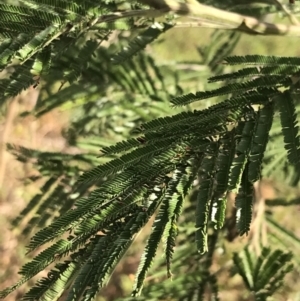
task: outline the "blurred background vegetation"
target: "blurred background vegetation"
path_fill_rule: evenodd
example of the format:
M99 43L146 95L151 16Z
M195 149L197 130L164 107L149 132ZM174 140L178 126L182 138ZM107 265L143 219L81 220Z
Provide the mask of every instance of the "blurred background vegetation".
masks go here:
M37 170L34 160L17 160L13 154L15 145L50 153L83 154L85 159L76 167L77 162L71 163L70 174L75 177L88 168L101 162L97 157L101 148L129 136L130 131L140 122L175 113L181 110L170 107L163 95L155 94L157 99L138 99L138 93L129 87L135 84L135 79L139 76L138 72L130 74L132 64L142 64L148 57L138 56L134 62L117 71L124 74L124 83L118 83L111 72L109 80L98 77L95 69L94 77L84 76L79 83L72 86L72 92L68 92L68 85L61 86L62 80L42 78L40 86L31 88L14 98L2 104L0 119L0 262L0 290L14 283L18 278L17 273L20 267L26 262L25 247L33 231L25 225L29 222L38 222L34 217L34 212L24 214L21 221L16 219L26 206L43 188L49 175L43 173L47 168ZM287 56L300 56L299 42L296 38L237 35L199 28L177 28L167 32L146 49L146 54L155 59L155 63L164 74L164 82L170 95L180 94L185 91L194 91L212 88L213 84L207 85L207 78L218 69L218 63L211 64L210 54L215 53L209 46L213 44L225 51L218 56L255 54ZM112 300L130 293L144 241L145 232L150 232L149 226L137 239L124 260L117 267L108 286L103 290L97 300ZM300 197L300 187L283 181L282 176L275 174L271 177L266 177L260 184L257 190L263 200L281 199L295 199ZM242 279L238 276L232 277L228 283L228 271L222 267L222 260L216 259L212 268L218 272L222 283L220 295L221 300L251 300L251 296L244 293ZM292 218L299 215L299 207L273 207L270 200L268 210L294 235L293 239L294 247L300 251L300 232L298 218ZM299 269L287 277L285 286L275 295L274 300L300 300L299 285ZM253 232L249 237L234 237L234 243L224 242L225 246L220 247L220 255L226 252L226 258L230 258L232 253L241 250L247 240L255 240ZM103 47L103 53L117 50L111 45L111 41L125 43L130 37L128 32L122 32L112 36ZM27 288L23 286L19 291L10 295L5 300L18 300ZM128 89L127 99L118 99L118 90ZM86 126L79 132L74 131L83 120L89 116L89 120L85 119ZM154 64L147 76L160 76ZM61 162L55 162L55 156L50 155L49 162L57 169ZM55 108L44 106L45 100L52 97ZM39 224L47 225L57 213L53 209L54 215ZM280 246L279 235L274 235L274 244ZM197 105L202 108L212 104L208 101ZM93 85L89 85L89 81L95 83L99 90L93 91ZM63 188L67 194L70 190L69 182ZM236 39L236 45L231 44L229 39ZM63 100L57 98L57 91L61 92L60 96ZM115 83L119 88L110 89ZM85 95L85 89L92 90ZM6 144L11 145L9 152ZM26 114L32 110L34 114ZM140 91L147 88L139 87ZM273 228L278 230L278 225Z

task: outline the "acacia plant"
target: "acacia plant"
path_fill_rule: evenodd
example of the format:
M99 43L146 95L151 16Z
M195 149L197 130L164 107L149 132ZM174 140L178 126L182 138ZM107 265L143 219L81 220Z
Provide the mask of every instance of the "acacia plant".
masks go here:
M24 296L22 300L57 300L64 294L64 300L92 300L102 288L139 233L151 221L152 228L137 270L130 300L220 300L219 291L227 285L218 281L218 276L225 270L231 269L231 276L238 274L254 300L266 300L280 287L286 273L299 271L300 263L288 249L299 248L299 239L276 219L270 207L300 204L298 199L279 199L267 204L268 210L264 209L265 202L259 197L257 188L263 177L276 176L290 186L298 186L300 173L300 144L298 132L300 58L255 55L229 56L242 34L300 36L300 26L297 19L298 6L277 1L217 0L190 1L162 0L124 1L118 0L20 0L1 2L0 7L0 67L2 72L0 82L1 99L7 99L30 87L41 90L34 112L26 112L38 117L55 108L69 105L77 114L64 134L69 143L82 151L76 154L45 152L8 144L8 149L22 162L33 162L40 175L29 180L44 179L44 185L12 223L19 227L26 218L23 234L35 231L27 248L28 252L41 250L34 258L20 269L20 281L0 293L3 298L42 271L48 268L48 276L39 280ZM201 36L202 27L214 28L209 44L199 50L203 61L183 64L161 63L145 48L166 32L185 26L197 27ZM244 236L251 232L252 218L256 224L255 232L243 249L228 258L225 245L239 235ZM288 22L270 23L261 21L266 14L285 17ZM155 281L145 281L148 272L152 274ZM220 267L217 271L212 267L214 262ZM211 99L209 107L203 100ZM155 258L163 251L163 258ZM269 227L265 234L263 224Z

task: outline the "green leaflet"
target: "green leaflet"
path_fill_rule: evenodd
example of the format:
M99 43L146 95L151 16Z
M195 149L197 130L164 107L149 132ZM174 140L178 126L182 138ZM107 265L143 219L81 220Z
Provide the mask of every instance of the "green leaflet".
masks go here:
M212 222L215 224L215 228L218 229L222 229L222 228L224 224L226 213L226 207L227 199L225 195L222 197L220 197L214 200L212 204L211 217Z
M47 266L54 261L55 261L57 252L62 255L64 252L68 252L69 244L70 243L65 240L60 239L57 243L56 243L49 248L43 251L37 256L34 259L34 260L24 265L22 269L21 269L19 273L24 276L16 283L16 284L2 291L1 292L0 297L3 298L11 292L20 286L25 282L29 280L34 275L38 273L44 269Z
M161 206L152 227L152 231L146 245L145 250L141 258L141 261L139 265L133 289L132 295L135 296L139 295L145 278L148 270L149 270L153 261L155 257L158 246L161 240L166 226L168 221L168 203L164 202Z
M17 51L26 44L26 42L33 36L26 34L22 33L13 39L7 39L3 41L0 45L1 49L0 58L0 70L2 70L9 64L10 64L17 54Z
M72 50L67 40L71 38L74 44L79 37L88 40L87 36L92 32L94 33L98 20L102 15L109 14L110 10L114 10L114 6L104 3L98 3L90 1L78 1L48 0L42 1L26 0L22 0L20 6L0 4L1 28L1 40L0 47L1 51L0 60L0 69L8 68L11 63L21 64L28 60L33 60L34 64L30 67L23 68L18 69L18 75L19 79L14 88L6 89L7 82L0 83L0 95L10 96L14 96L20 93L23 89L27 88L31 85L37 85L39 82L29 78L28 68L35 75L47 74L49 71L52 76L54 69L49 69L50 63L50 58L55 61L58 57L57 45L67 42L67 47L64 47L63 51ZM77 64L61 68L65 75L65 80L70 81L78 80L81 70ZM92 52L92 48L86 47L85 52L81 50L80 57L80 63L87 63L90 61L89 54L86 50ZM101 34L104 39L109 32L109 28L105 30L96 28ZM105 27L109 27L110 20L104 20L99 23ZM43 58L39 55L44 52L47 48L52 50ZM132 24L132 18L127 18L127 22ZM12 42L9 38L14 38Z
M38 281L36 285L30 289L30 291L23 296L22 300L27 301L34 300L38 297L42 298L46 301L54 300L58 300L63 293L66 286L68 286L75 276L79 269L79 265L74 262L68 261L62 264L57 264L53 270L48 274L48 278L44 278Z
M0 4L0 14L2 22L5 23L9 21L21 25L22 23L27 26L34 25L35 29L40 29L48 26L52 23L60 24L61 20L57 14L46 11L41 11L37 14L36 10L27 7L11 5L4 4ZM7 31L11 27L7 26Z
M122 151L126 151L137 147L142 143L137 139L130 139L130 140L118 142L114 146L110 146L102 148L101 151L105 156L116 153L121 153ZM144 138L139 138L142 139Z
M226 201L227 203L226 194L228 187L228 182L230 178L230 171L232 163L234 158L236 145L234 140L236 131L233 130L225 136L220 139L221 143L218 154L217 158L216 169L216 173L214 178L215 184L212 201L211 215L211 219L214 224L216 229L222 229L225 219Z
M286 65L295 66L300 65L300 59L296 57L279 57L273 56L253 55L248 55L244 56L238 56L226 57L225 62L231 65L240 64L246 64L265 65Z
M291 80L287 77L269 76L264 77L259 77L247 82L239 83L227 84L227 85L212 91L208 91L202 92L202 91L192 94L192 93L175 98L173 98L171 102L176 106L180 106L189 104L193 102L205 99L228 94L233 92L238 93L242 93L254 88L263 87L277 87L277 88L291 84Z
M132 41L122 51L116 54L113 58L113 62L116 64L120 64L129 59L135 55L149 44L155 40L160 35L169 29L173 26L166 23L162 24L160 24L156 23L146 30Z
M147 123L141 125L137 133L145 133L145 140L154 140L154 138L159 137L169 138L176 135L188 133L192 134L195 130L206 130L210 134L216 134L213 130L217 128L217 125L224 125L224 121L229 123L240 119L248 111L252 111L244 100L251 99L251 95L245 95L245 97L235 97L200 111L195 110L192 112L185 112L169 117L159 118ZM208 131L212 129L212 133ZM254 97L257 98L256 94Z
M66 17L70 18L74 18L77 16L84 16L89 8L95 7L95 5L92 5L92 2L88 0L78 1L78 0L70 2L71 1L57 0L21 0L20 2L29 7L33 8L37 10L41 10L44 9L45 11L49 10L53 13Z
M167 265L167 271L168 277L171 277L171 260L173 255L175 243L175 239L178 233L176 223L182 209L185 194L184 189L188 188L194 178L193 173L186 177L185 176L187 171L185 167L180 170L175 170L172 179L168 182L160 208L152 227L152 232L149 238L143 255L142 256L132 293L133 297L140 294L146 275L153 262L160 241L163 240L165 244L164 248L165 250Z
M81 180L86 181L96 180L111 174L114 174L123 169L143 160L147 160L149 164L156 163L157 159L153 159L154 156L160 154L163 160L170 158L175 154L172 150L167 150L170 146L169 141L165 142L165 143L161 142L159 146L155 145L151 145L138 149L134 150L130 153L122 156L92 170L84 174L81 178Z
M293 247L299 248L300 246L300 240L293 232L286 229L276 221L270 216L267 216L268 225L278 238L280 242L284 244L285 247L287 244L292 246L289 248L295 248Z
M82 71L86 69L87 63L90 59L90 58L94 53L100 43L95 40L88 40L81 48L78 54L78 59L80 63L72 63L69 70L65 72L64 77L64 79L70 83L71 84L75 81L77 81L81 75Z
M225 33L221 31L215 31L213 35L212 36L215 42L216 43L211 43L211 46L207 48L209 48L214 46L222 40L222 44L218 45L218 47L215 51L211 51L211 49L210 48L207 52L211 54L214 54L212 58L209 60L208 65L213 73L218 74L222 72L224 68L220 63L223 59L229 55L230 55L240 39L241 35L239 32L231 31L233 32ZM224 36L228 36L225 38L224 40Z
M233 259L238 270L238 272L242 277L246 286L252 291L254 291L256 300L266 300L266 298L270 296L277 290L285 275L292 269L292 265L290 263L291 257L291 253L286 253L280 250L271 251L271 249L263 248L262 253L259 257L255 258L252 253L249 247L246 247L240 254L235 253Z
M156 169L150 170L142 168L144 175L143 175L142 171L139 177L140 184L137 184L134 178L130 180L135 181L136 189L124 190L121 188L118 194L111 194L107 200L107 190L104 195L101 189L92 194L89 201L84 198L81 202L77 202L77 208L69 211L63 216L59 218L49 226L38 232L32 239L28 248L30 250L35 248L38 246L59 236L69 229L73 229L78 236L71 240L68 248L76 248L80 244L81 244L91 235L98 232L107 222L111 222L122 216L122 214L127 214L127 210L130 210L130 206L136 202L138 197L145 192L143 184L151 182L151 177L156 178L159 172L164 171L167 173L170 171L170 167L167 169ZM96 212L101 208L101 214L97 215ZM94 215L95 220L91 219Z
M139 265L132 291L132 295L135 296L139 295L143 285L143 282L156 254L157 248L161 238L163 234L164 229L168 220L166 218L167 213L166 209L168 205L167 206L167 202L162 203L167 192L168 188L167 190L163 189L158 197L156 201L153 202L151 206L153 207L153 204L157 204L156 208L160 207L158 215L153 224L152 231L149 237L143 254ZM173 183L171 181L170 189L172 190Z
M43 194L37 194L32 198L30 202L27 206L19 215L19 216L12 221L12 225L15 226L19 225L22 220L26 215L37 207L41 201L43 197ZM41 189L41 190L43 193L47 193L51 188L54 183L55 185L56 180L58 180L54 177L52 177L48 179Z
M163 235L164 246L166 259L167 269L167 275L169 278L172 277L171 267L174 251L176 244L176 238L178 234L178 228L177 223L180 216L182 212L184 200L192 182L194 180L194 176L191 172L188 176L187 171L189 170L180 171L178 170L174 172L174 177L180 179L177 182L176 192L168 198L169 205L168 210L168 222L165 228Z
M218 150L217 145L213 145L214 149L211 149L204 157L199 170L199 180L200 184L197 196L196 219L196 240L197 246L199 253L204 254L207 250L207 228L211 206L211 200L213 189L214 182L213 177L215 172L216 164L215 158L214 154L217 154Z
M248 178L249 181L253 183L261 178L261 171L263 158L269 138L269 132L271 128L273 120L274 108L274 102L266 105L261 109L259 110L258 117L253 134L254 136L252 142L251 149L249 155Z
M40 51L52 41L53 39L58 38L61 33L59 29L55 26L49 26L38 34L36 35L30 40L21 48L17 51L16 56L16 58L23 62L27 60L31 57L36 53Z
M99 259L95 261L92 261L93 265L92 273L94 274L89 277L89 288L84 292L83 296L83 300L89 300L94 298L99 289L103 286L113 270L128 248L131 245L133 238L136 234L147 222L157 207L157 203L153 202L152 206L149 207L147 212L142 211L137 214L118 230L119 234L105 250L103 255L99 251L94 253L92 259ZM69 300L78 300L76 299L70 298Z
M229 189L235 191L239 189L242 177L248 158L252 142L255 125L255 120L251 119L245 122L241 122L237 128L236 133L236 144L237 142L236 151L236 155L232 162L232 164L230 172Z
M31 73L34 75L38 75L40 76L48 73L51 66L51 50L52 52L51 46L47 46L49 47L46 47L37 55L33 65L32 68Z
M239 232L240 236L248 233L250 229L250 226L252 218L252 212L254 192L252 183L249 182L247 175L248 168L246 168L244 172L239 190L235 200L235 205L237 209L236 217L237 223L237 228Z
M295 165L295 166L299 167L300 159L300 144L298 131L299 131L298 127L298 123L296 118L296 114L294 102L292 97L289 91L284 92L279 94L276 98L276 103L278 106L280 112L280 116L282 131L284 142L285 148L287 152L288 159L290 163Z
M300 71L300 67L293 65L289 66L283 65L280 65L276 66L272 66L260 67L260 66L245 68L233 73L219 75L211 78L210 77L209 82L213 82L231 80L235 80L249 77L258 76L270 76L270 75L279 77L278 78L278 80L283 79L286 75L287 74L292 74Z

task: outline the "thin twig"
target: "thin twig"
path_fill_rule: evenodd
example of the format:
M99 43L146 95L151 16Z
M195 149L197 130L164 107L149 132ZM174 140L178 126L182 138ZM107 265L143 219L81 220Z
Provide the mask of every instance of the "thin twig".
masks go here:
M285 5L283 5L280 1L276 0L273 0L275 4L276 5L283 11L284 11L286 15L287 15L290 20L291 23L295 25L299 25L299 22L297 18L287 9Z
M205 20L205 22L201 21L197 26L200 27L221 28L241 31L254 34L271 35L300 36L300 26L298 25L272 24L274 23L263 22L253 17L245 16L235 13L219 9L202 4L196 1L190 1L190 3L180 3L174 0L142 0L138 1L155 9L148 10L140 10L138 14L140 16L148 16L148 14L153 14L156 9L160 16L169 12L181 15L192 15L201 18L201 20ZM122 13L121 12L117 18L123 18ZM297 23L294 19L293 23ZM223 27L219 26L223 23Z

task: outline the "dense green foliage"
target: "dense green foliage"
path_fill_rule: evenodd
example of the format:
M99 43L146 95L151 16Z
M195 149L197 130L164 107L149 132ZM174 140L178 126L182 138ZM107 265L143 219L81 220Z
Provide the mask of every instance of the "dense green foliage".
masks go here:
M77 113L65 135L69 143L81 150L77 155L37 151L13 145L7 146L23 163L35 159L36 168L45 181L40 194L35 195L13 223L16 227L25 218L29 220L23 230L24 235L36 230L28 246L28 253L43 246L43 250L20 269L21 278L17 284L1 292L0 296L4 297L50 265L51 271L28 291L22 300L58 300L64 292L68 292L66 300L92 300L108 280L116 266L132 244L136 236L149 222L153 222L136 275L132 296L142 300L202 300L208 293L210 300L219 300L217 274L211 271L213 261L225 240L232 241L236 235L249 234L253 214L255 183L264 176L269 177L275 174L294 187L299 184L300 148L298 123L300 82L300 58L253 55L243 56L229 56L241 34L236 32L213 32L211 45L199 50L203 61L193 65L206 65L211 89L193 93L202 74L196 70L176 70L176 64L159 65L153 56L142 49L176 24L175 16L171 15L154 20L140 13L148 8L137 1L47 0L21 0L18 5L0 3L1 30L0 35L0 64L3 75L0 80L0 99L19 94L23 89L40 86L41 93L34 111L28 113L39 117L57 107L69 106ZM268 212L267 221L273 228L273 238L281 241L283 247L279 250L261 245L261 252L255 252L249 244L233 257L234 274L238 273L256 300L265 300L277 290L284 277L292 268L292 253L286 251L293 243L299 244L299 239L279 224ZM257 6L233 5L234 1L227 1L226 6L237 12L246 13L257 16L279 11L279 6L267 4ZM157 282L142 289L150 268L160 272L165 267L167 278L173 277L173 282L165 281ZM229 192L235 193L236 217L226 214ZM299 204L299 201L278 200L269 205ZM156 258L161 243L163 247L164 263ZM225 9L224 1L214 1L214 5ZM216 97L208 107L202 101ZM235 219L237 234L230 223ZM299 270L299 262L294 259L295 269ZM118 39L113 38L113 33L118 33Z

